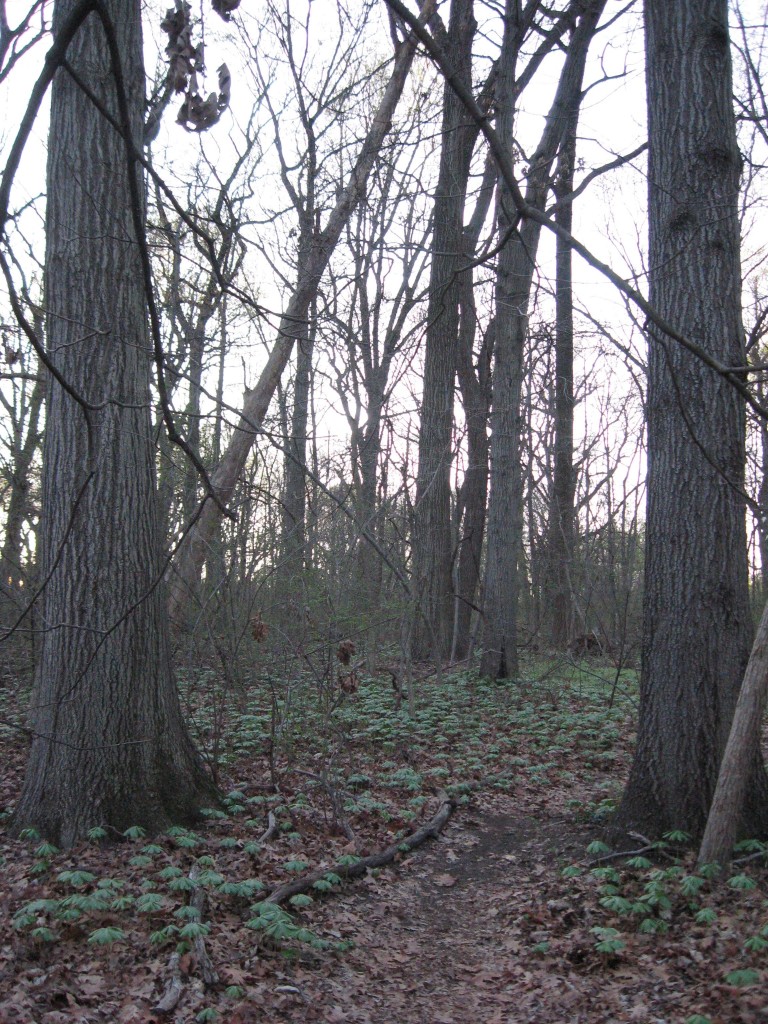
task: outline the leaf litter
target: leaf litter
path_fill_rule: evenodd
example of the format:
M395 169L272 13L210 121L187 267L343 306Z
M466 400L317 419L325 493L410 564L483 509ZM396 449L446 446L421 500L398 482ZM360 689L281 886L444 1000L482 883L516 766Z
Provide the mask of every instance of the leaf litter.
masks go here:
M49 851L40 839L0 836L3 882L0 888L0 1023L215 1021L248 1024L255 1021L452 1024L471 1019L488 1024L624 1024L750 1024L768 1019L766 952L768 948L768 873L759 848L725 885L698 878L690 854L673 843L635 866L587 853L621 789L630 762L634 729L634 681L628 675L618 700L609 701L614 676L566 666L558 683L493 686L465 672L421 683L413 715L394 700L389 680L361 676L359 689L313 705L310 686L282 728L279 746L268 729L270 697L257 689L248 698L216 691L217 715L228 714L225 744L217 737L219 782L228 794L223 813L215 810L193 830L82 843L70 852ZM436 838L356 881L346 881L331 869L401 842L434 815L443 789L459 804ZM4 759L0 793L7 817L20 788L25 752L23 736L7 725L0 730ZM269 892L322 871L320 882L271 912L263 902ZM187 686L187 704L205 738L208 691ZM156 1010L167 987L174 955L179 984L178 1001L163 1015ZM3 721L23 720L23 699L3 691ZM204 983L201 957L208 956L218 981Z

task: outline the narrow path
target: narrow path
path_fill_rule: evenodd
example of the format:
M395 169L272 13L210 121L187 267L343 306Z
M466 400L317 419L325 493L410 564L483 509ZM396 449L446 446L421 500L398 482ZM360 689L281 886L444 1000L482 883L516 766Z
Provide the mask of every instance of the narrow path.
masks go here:
M560 984L542 968L531 948L547 937L529 913L544 879L556 873L555 866L582 856L591 834L564 817L534 819L516 814L512 799L506 798L488 810L462 810L437 841L417 852L393 871L363 882L335 897L331 916L340 938L353 939L355 944L324 976L300 969L286 971L287 990L294 984L297 991L287 994L283 1020L326 1022L336 1024L506 1024L588 1020L591 1024L612 1018L595 1015L567 1017L568 991L556 992L562 1015L553 1019L553 985ZM585 978L585 992L572 991L577 1003L594 987L594 979ZM514 921L515 908L526 907L526 921ZM551 990L538 992L543 982Z

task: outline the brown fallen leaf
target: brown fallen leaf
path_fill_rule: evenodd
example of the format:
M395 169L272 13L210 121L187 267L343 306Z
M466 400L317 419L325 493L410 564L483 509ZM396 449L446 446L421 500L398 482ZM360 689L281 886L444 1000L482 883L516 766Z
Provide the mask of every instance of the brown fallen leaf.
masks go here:
M435 884L441 887L449 888L455 885L457 881L456 877L448 873L436 875L433 880Z

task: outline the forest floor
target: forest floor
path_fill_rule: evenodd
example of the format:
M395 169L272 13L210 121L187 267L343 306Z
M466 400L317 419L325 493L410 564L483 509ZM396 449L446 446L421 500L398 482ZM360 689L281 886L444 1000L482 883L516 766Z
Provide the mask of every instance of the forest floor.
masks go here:
M364 678L357 694L344 695L318 681L256 681L246 694L227 695L206 672L187 672L182 688L198 741L215 764L227 801L197 826L150 838L131 828L117 843L96 829L88 842L62 853L32 834L15 841L0 831L0 1022L26 1024L184 1022L327 1022L331 1024L624 1024L749 1024L768 1021L768 858L761 844L747 844L723 881L696 870L682 834L653 846L638 836L634 853L618 856L600 842L600 827L622 787L631 757L636 710L635 680L596 660L579 666L530 664L525 683L494 687L464 672L419 684L411 715L385 679ZM8 815L19 791L25 753L24 736L7 725L0 728L0 804ZM341 876L362 858L406 842L441 809L453 811L433 837L354 881ZM21 700L9 687L0 693L0 716L5 723L22 720ZM278 908L265 898L290 881L294 895Z

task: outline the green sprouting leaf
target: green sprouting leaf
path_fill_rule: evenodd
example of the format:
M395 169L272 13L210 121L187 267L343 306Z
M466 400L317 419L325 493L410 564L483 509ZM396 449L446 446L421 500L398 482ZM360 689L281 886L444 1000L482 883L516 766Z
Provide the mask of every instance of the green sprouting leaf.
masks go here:
M136 901L136 910L140 913L155 913L162 909L164 905L164 900L162 894L155 892L147 892L138 897Z
M717 877L720 873L722 867L716 862L699 865L699 874L703 876L706 879L712 879Z
M562 870L561 874L563 878L568 878L577 877L583 874L583 869L576 865L570 865Z
M695 916L695 921L696 923L708 925L714 923L717 919L717 913L712 908L706 907L698 911Z
M246 853L250 856L258 856L261 852L262 848L260 844L252 841L245 844L243 848Z
M187 940L206 936L209 931L209 925L203 923L199 921L190 921L180 929L179 934L182 939Z
M207 869L199 873L195 880L195 884L205 887L206 886L220 886L224 881L224 876L217 872Z
M750 952L756 953L765 951L768 947L768 939L761 935L754 935L745 941L744 946Z
M172 865L161 870L158 874L162 880L170 880L182 876L183 874L182 870L176 866Z
M107 909L109 897L108 893L100 890L90 893L75 893L63 899L59 903L59 907L66 909L73 908L83 913L99 912Z
M196 862L199 868L215 868L215 863L214 858L208 855L203 855L198 857Z
M171 891L178 892L188 892L194 890L195 886L194 882L186 876L181 876L170 881L168 886Z
M711 1020L707 1017L700 1014L696 1013L687 1018L685 1024L712 1024Z
M165 852L162 847L156 844L148 844L142 848L142 852L146 855L152 857L160 855Z
M609 895L600 899L600 904L606 909L621 916L631 914L633 905L632 901L624 897L617 895Z
M697 875L685 875L680 882L680 889L682 894L688 898L691 898L697 895L705 882L703 878Z
M732 971L725 975L725 980L728 984L739 987L746 987L755 984L760 981L760 976L759 972L753 969L738 969Z
M56 878L60 882L69 884L76 888L80 888L96 880L96 876L90 872L82 870L62 871Z
M174 842L177 847L184 849L191 849L196 847L199 842L199 838L193 833L179 835L174 837Z
M242 986L235 985L231 985L226 987L224 991L226 996L233 999L241 999L245 995L246 991Z
M327 892L331 891L333 887L331 883L325 879L320 879L313 884L313 888L320 892Z
M132 866L142 868L150 866L152 863L152 858L144 854L138 854L130 858L129 862Z
M687 832L680 830L672 830L663 834L664 839L671 843L682 844L690 842L691 837Z
M285 870L298 873L304 871L309 867L309 863L303 860L292 860L282 864Z
M757 886L756 882L748 876L742 873L734 876L729 879L727 884L733 889L744 891L749 891L754 890Z
M59 852L58 847L44 840L35 850L36 857L45 858L53 856Z
M346 854L340 857L338 862L340 866L349 867L356 865L362 859L358 856Z
M652 868L652 863L648 858L641 856L636 856L627 860L626 865L634 869L643 870Z
M218 1018L218 1012L213 1008L209 1007L201 1010L196 1016L195 1020L200 1024L210 1024L210 1022L215 1022Z
M30 936L37 941L46 942L52 942L56 940L56 934L49 928L45 926L40 926L35 928L30 932Z
M178 932L178 928L173 925L169 925L164 928L153 932L150 935L150 942L154 945L160 945L174 937Z
M625 948L625 942L619 937L619 933L616 929L609 927L594 927L590 929L599 941L596 943L595 948L598 952L609 954L614 954L621 951Z
M107 837L107 831L103 828L99 826L96 826L87 831L87 836L90 841L99 841Z
M134 897L126 893L115 898L110 904L110 909L120 912L130 909L134 902Z
M665 934L669 931L669 926L667 922L659 918L651 917L647 917L639 924L638 931L643 934Z
M235 849L239 847L239 842L236 838L232 837L225 837L221 839L219 844L221 848L228 849Z
M64 923L73 923L79 920L82 916L80 910L73 908L68 908L57 911L56 918Z
M200 919L200 912L196 907L188 905L178 908L173 915L183 920L188 920L195 921Z
M127 839L136 840L143 838L146 834L146 830L140 826L136 825L128 828L122 833Z
M291 897L289 901L293 906L301 908L309 906L314 902L310 895L301 893Z
M325 880L331 883L331 885L336 885L341 884L342 880L340 876L333 872L327 872L324 876Z
M219 809L211 808L202 808L199 813L203 817L209 819L214 819L218 820L227 818L226 813Z
M125 934L122 929L115 927L103 927L93 931L88 938L87 943L94 945L108 945L125 940Z
M531 949L531 953L536 954L544 954L550 951L550 945L549 941L545 940L535 944Z
M595 840L587 846L586 851L589 856L598 856L610 853L611 849L604 843L598 840Z
M735 851L741 853L751 853L764 852L768 851L768 845L764 842L754 838L752 839L742 840L735 845Z
M38 841L40 838L40 834L36 829L32 828L26 828L20 831L19 838L25 840Z

